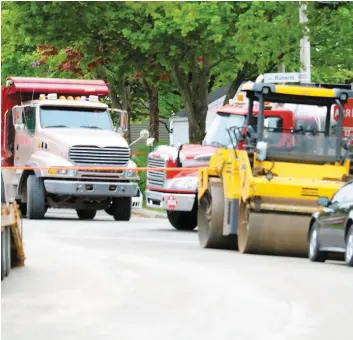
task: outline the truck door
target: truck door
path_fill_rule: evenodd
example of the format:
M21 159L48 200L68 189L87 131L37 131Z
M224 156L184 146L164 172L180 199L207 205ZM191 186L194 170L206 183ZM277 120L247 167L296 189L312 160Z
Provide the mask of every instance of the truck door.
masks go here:
M15 166L24 167L27 163L33 151L34 143L34 138L36 123L36 108L33 106L26 106L24 107L18 107L18 110L15 111L15 118L14 118L16 130L15 139L15 151L14 164ZM21 170L16 173L22 172Z

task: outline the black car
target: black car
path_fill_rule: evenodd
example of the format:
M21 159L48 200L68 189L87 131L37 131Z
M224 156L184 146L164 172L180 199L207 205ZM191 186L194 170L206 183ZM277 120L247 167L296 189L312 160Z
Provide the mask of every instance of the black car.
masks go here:
M348 266L353 266L353 181L350 181L340 188L334 195L330 201L328 197L319 197L318 204L324 208L313 214L314 223L311 223L308 234L308 240L309 244L308 255L310 260L316 262L324 262L328 257L328 253L341 253L345 254L345 261Z

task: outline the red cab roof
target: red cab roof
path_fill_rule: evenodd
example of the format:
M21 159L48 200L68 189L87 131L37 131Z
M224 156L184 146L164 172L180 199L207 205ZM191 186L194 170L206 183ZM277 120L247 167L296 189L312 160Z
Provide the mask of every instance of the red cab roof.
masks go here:
M94 95L102 96L110 94L107 84L102 80L93 80L71 79L43 78L29 77L9 77L7 80L7 94L24 93L30 93L34 94L39 93L54 93L70 95Z

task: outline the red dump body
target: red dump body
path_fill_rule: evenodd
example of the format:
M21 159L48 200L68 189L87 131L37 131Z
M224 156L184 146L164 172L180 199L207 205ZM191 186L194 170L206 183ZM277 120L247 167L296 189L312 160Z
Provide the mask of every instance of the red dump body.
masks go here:
M32 99L38 99L40 94L56 93L59 97L61 95L70 96L90 96L88 95L104 96L109 95L109 90L107 84L101 80L60 79L54 78L15 77L9 77L7 80L6 86L2 87L1 92L1 152L2 166L9 165L11 156L7 152L7 136L10 128L14 131L14 127L12 123L8 121L6 112L15 106Z

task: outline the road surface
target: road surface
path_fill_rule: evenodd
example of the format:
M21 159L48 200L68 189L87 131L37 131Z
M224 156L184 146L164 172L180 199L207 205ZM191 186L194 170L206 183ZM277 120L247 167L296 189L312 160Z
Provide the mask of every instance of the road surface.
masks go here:
M23 220L26 261L25 268L16 268L2 283L2 340L9 340L164 340L168 339L183 340L261 340L348 340L353 339L353 328L351 322L353 311L353 270L338 262L314 264L305 259L244 255L232 251L206 250L199 247L196 232L179 232L172 229L166 220L135 217L129 222L115 222L107 215L99 215L92 221L78 221L75 215L49 210L47 219L41 221Z

